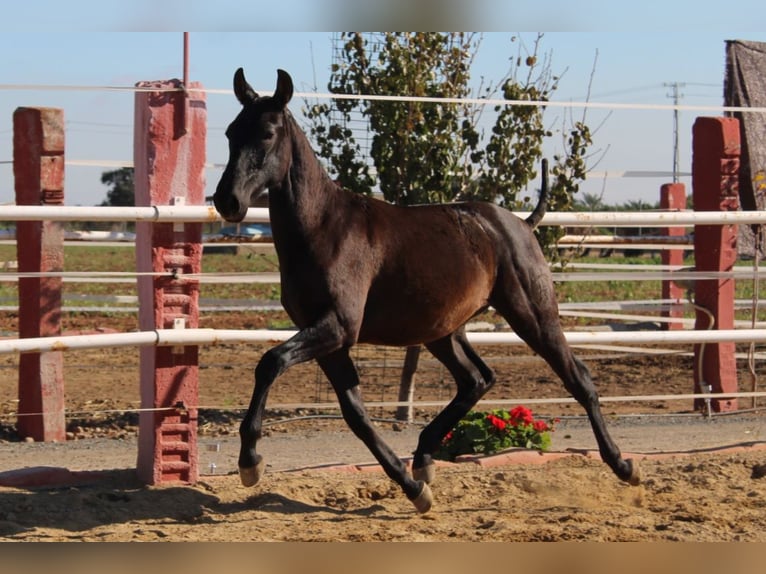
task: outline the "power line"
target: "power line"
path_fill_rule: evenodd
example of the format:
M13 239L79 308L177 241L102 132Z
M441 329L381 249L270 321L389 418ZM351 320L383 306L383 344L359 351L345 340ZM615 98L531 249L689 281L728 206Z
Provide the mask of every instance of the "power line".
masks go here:
M647 91L658 90L664 86L660 84L650 84L652 85L647 85L610 91L602 92L594 94L590 97L593 99L615 96ZM579 99L585 99L584 97Z
M295 92L293 97L308 99L392 101L407 102L472 104L486 106L523 106L549 108L575 108L629 110L655 110L682 109L687 111L724 113L728 112L755 113L766 113L766 107L760 106L689 105L685 106L658 104L576 101L508 100L500 98L453 98L359 94L347 94L312 92ZM183 88L171 88L81 85L50 85L32 84L26 85L0 84L0 91L9 90L58 91L106 91L135 92L183 92ZM209 94L219 94L232 95L232 89L189 88L186 92L199 92Z

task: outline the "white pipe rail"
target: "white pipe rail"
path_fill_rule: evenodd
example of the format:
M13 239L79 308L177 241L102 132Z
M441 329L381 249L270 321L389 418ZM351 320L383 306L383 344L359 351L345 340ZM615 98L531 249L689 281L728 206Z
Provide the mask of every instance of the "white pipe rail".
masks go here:
M237 330L204 329L164 329L137 332L28 338L0 339L0 354L23 353L33 353L133 346L190 346L260 342L276 343L288 339L297 332L293 330ZM595 345L608 343L649 344L687 344L729 342L739 343L766 342L766 329L736 329L732 330L705 330L606 332L565 332L566 340L573 345ZM503 344L520 345L525 343L515 334L510 332L468 332L467 336L469 341L476 344Z
M133 221L146 221L158 223L207 223L224 221L213 206L191 206L187 205L169 206L104 207L78 206L5 205L0 207L0 220L15 221L77 221L100 222ZM269 222L268 208L249 208L246 220L252 222Z
M180 280L192 280L205 284L215 284L219 283L234 284L260 283L265 284L276 284L280 282L280 276L278 272L229 273L187 274L178 274L174 275L172 271L150 272L72 272L62 271L64 272L0 272L0 282L15 282L23 278L59 278L68 283L119 283L134 284L137 277L141 276L168 277L172 276Z
M15 282L23 278L60 278L67 283L111 283L134 284L137 276L174 277L179 281L190 280L205 284L225 283L230 284L276 284L280 282L279 272L178 274L174 275L171 271L157 272L64 272L4 272L0 273L0 282ZM554 271L552 277L555 282L634 281L683 281L687 282L713 280L766 278L766 269L755 270L739 267L729 271L638 271L570 272Z
M89 221L93 222L122 221L143 221L176 223L183 222L212 222L223 221L213 206L163 206L129 207L51 206L27 206L7 205L0 207L0 221ZM766 223L766 211L664 211L646 212L566 212L546 213L542 225L579 226L638 227L658 227L708 225L737 225ZM268 208L250 208L243 222L269 222ZM519 217L526 218L529 212L515 212Z
M541 223L543 225L575 226L582 227L593 226L616 227L676 227L700 225L737 225L760 224L766 223L766 211L669 211L663 212L655 211L653 212L560 212L546 214ZM516 213L521 217L526 217L528 213Z

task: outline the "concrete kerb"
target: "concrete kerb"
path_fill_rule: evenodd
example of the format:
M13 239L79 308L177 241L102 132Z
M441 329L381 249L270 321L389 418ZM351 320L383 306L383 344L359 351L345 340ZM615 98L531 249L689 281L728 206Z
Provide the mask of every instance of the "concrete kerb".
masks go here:
M0 472L0 487L39 489L95 485L105 480L110 473L124 473L125 469L114 470L74 471L61 467L45 466L37 466ZM454 462L435 460L437 467L453 467L466 464L474 464L483 469L508 466L545 464L568 457L584 457L600 461L600 456L597 450L572 448L561 451L543 452L525 449L513 449L492 455L462 455ZM698 449L655 452L651 453L633 452L622 453L624 458L631 458L637 461L679 459L701 454L732 454L740 452L766 451L766 441L751 441L724 446ZM383 473L382 467L374 462L347 464L325 464L270 471L275 474L306 472ZM213 477L237 480L233 472L226 475L202 475L206 480ZM411 465L411 458L403 458L407 464Z
M483 468L489 468L514 465L529 465L546 464L553 461L569 457L582 456L600 461L600 455L597 450L585 449L568 449L564 451L544 452L534 450L517 448L505 451L492 455L462 455L453 462L438 460L434 461L437 467L448 467L462 464L471 463ZM623 458L638 460L662 460L687 457L699 454L729 453L759 451L766 450L766 442L760 441L752 441L738 444L712 448L644 453L639 452L631 453L623 453ZM321 472L356 472L360 473L383 472L382 468L377 463L370 462L355 464L333 464L308 466L279 471L287 473L316 471ZM411 466L411 458L403 458L407 464Z

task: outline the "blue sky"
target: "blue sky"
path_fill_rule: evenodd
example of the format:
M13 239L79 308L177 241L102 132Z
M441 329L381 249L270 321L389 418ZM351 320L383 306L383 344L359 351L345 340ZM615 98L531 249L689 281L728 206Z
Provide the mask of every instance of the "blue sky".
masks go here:
M18 106L51 106L65 109L68 160L132 160L133 94L93 90L46 90L38 86L132 86L138 81L176 78L182 75L182 32L161 30L154 32L124 32L119 29L136 29L142 21L140 16L122 21L122 27L106 22L106 33L87 29L75 32L1 32L0 40L0 161L12 159L12 113ZM664 24L648 31L599 31L546 32L541 49L551 55L553 72L565 72L554 100L583 102L597 54L590 101L623 103L671 105L670 89L662 83L683 82L681 105L721 106L726 39L766 40L766 33L738 28L672 32L662 30ZM255 89L268 94L273 88L278 67L290 71L299 92L326 91L331 59L331 32L229 32L190 32L190 78L213 90L230 90L233 71L241 65ZM601 157L593 172L614 174L624 170L672 170L672 110L588 110L585 120L592 127L600 126L593 149ZM631 199L657 202L660 184L671 179L599 177L583 184L583 192L602 194L606 203L621 203ZM225 127L239 110L232 94L210 93L207 97L208 121L208 163L223 163L226 159ZM518 43L511 44L512 32L485 32L472 76L499 79L508 69L508 58L515 55ZM68 166L66 174L67 204L95 205L105 199L106 189L98 179L107 168ZM691 126L696 115L720 115L714 111L680 111L681 171L689 171ZM0 204L14 201L11 165L0 164ZM555 128L560 125L561 109L548 109L545 120ZM211 193L221 171L207 170L208 189ZM536 34L527 31L519 36L529 45ZM646 14L622 12L622 17L648 18ZM291 108L298 113L305 100L297 98ZM592 2L613 11L618 3ZM673 18L673 8L669 6L663 18ZM579 119L583 109L575 108L571 112ZM11 9L24 12L27 3ZM28 89L8 89L19 85L35 87ZM326 0L318 5L345 3ZM67 5L89 4L72 0Z

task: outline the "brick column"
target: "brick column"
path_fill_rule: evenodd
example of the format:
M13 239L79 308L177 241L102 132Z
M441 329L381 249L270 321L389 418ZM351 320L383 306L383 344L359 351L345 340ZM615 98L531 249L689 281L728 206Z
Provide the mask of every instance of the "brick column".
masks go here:
M662 184L660 192L660 208L666 210L681 210L686 208L686 194L684 184L680 183ZM686 290L671 280L662 281L662 298L674 300L679 303L685 302ZM682 266L684 259L684 249L663 249L661 253L661 263L665 265ZM667 227L662 230L663 234L670 237L683 237L687 230L683 227ZM672 318L683 318L683 311L677 310L662 311L662 316ZM681 322L664 323L665 328L669 330L683 329Z
M695 211L733 211L738 209L738 178L740 147L739 122L734 118L700 118L696 120L693 127L692 187ZM737 392L737 377L734 342L695 345L695 392L708 390L699 388L699 381L711 386L714 393ZM695 258L697 271L731 271L737 259L737 225L696 225L695 230ZM695 286L695 302L711 312L715 318L714 330L734 329L734 278L717 280L697 280ZM715 399L710 403L716 412L737 410L737 399ZM697 311L695 329L700 330L708 329L710 321L707 314ZM702 373L698 369L700 352L702 352ZM697 400L694 407L702 408L705 402Z
M17 108L13 116L13 150L16 205L62 205L64 201L64 110L49 108ZM17 428L19 435L41 441L65 440L65 413L62 351L49 352L22 354L19 361L19 400ZM19 338L32 338L61 335L61 289L62 281L60 277L19 278ZM17 256L20 272L63 272L63 230L57 222L43 221L17 221Z
M135 98L135 137L134 150L136 206L182 204L203 206L206 124L205 93L195 91L187 98L184 93L158 90L181 87L181 82L174 80L167 82L142 82L138 86L159 91L137 92ZM141 407L147 409L172 409L141 413L139 423L138 475L148 484L177 481L193 483L198 479L197 426L198 380L198 348L194 346L150 347L141 349ZM202 223L160 223L140 222L137 226L137 268L139 272L160 272L162 276L140 276L138 282L140 310L139 323L141 330L198 327L199 280L184 278L187 274L200 272Z

